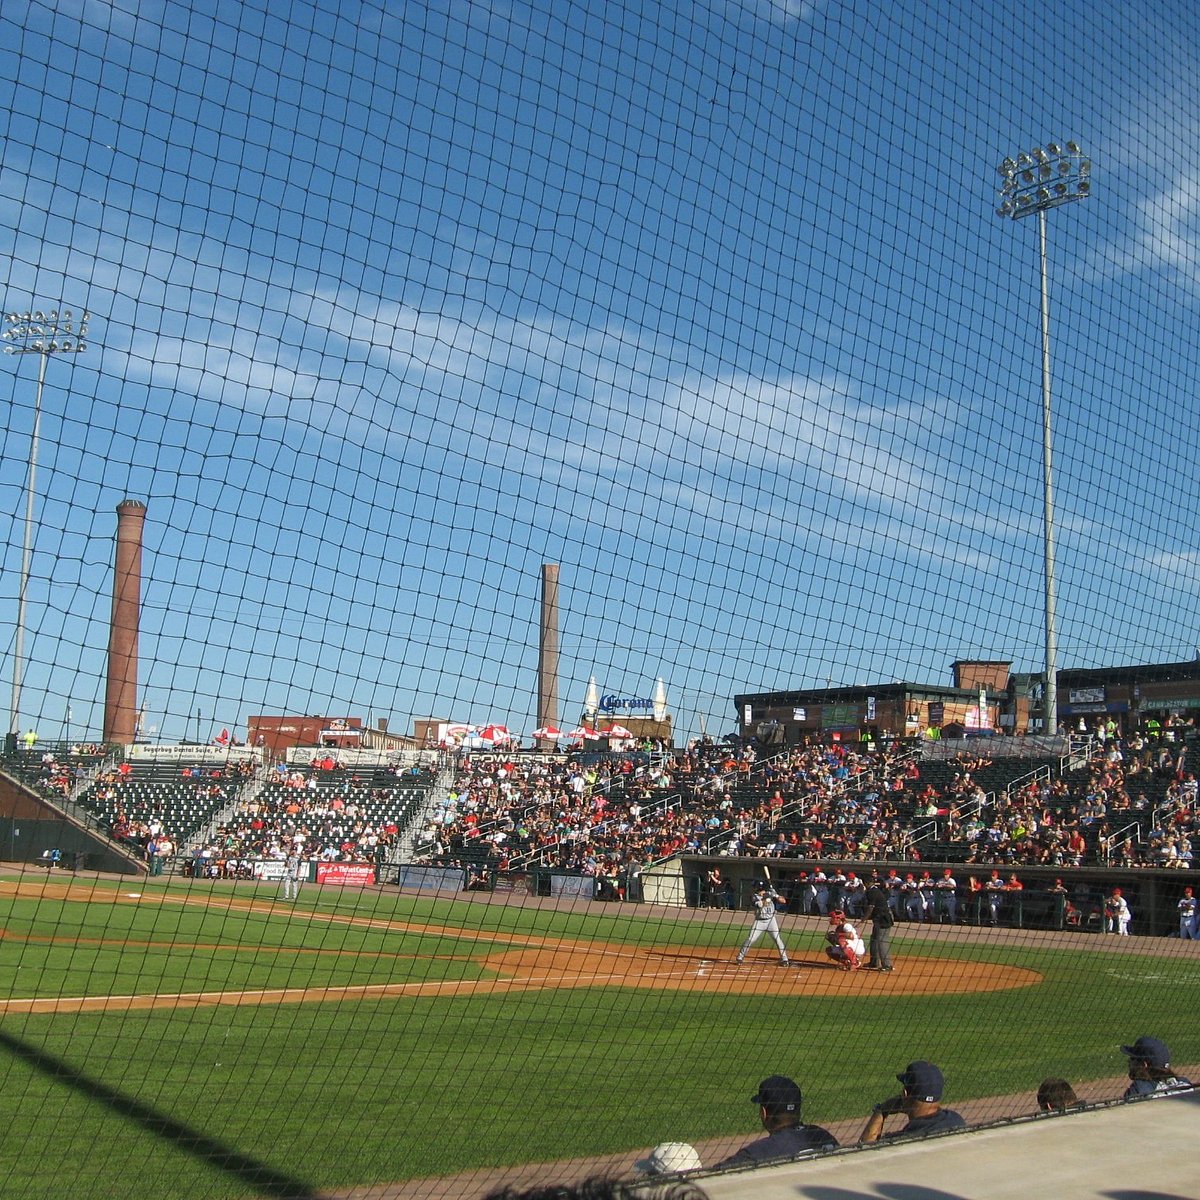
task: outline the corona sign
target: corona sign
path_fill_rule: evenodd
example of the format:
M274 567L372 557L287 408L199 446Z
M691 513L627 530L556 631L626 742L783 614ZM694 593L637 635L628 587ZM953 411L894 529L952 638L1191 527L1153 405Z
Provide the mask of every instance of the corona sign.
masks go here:
M616 694L605 694L600 697L598 709L602 713L613 713L619 711L641 711L652 712L654 708L654 700L650 698L623 697Z

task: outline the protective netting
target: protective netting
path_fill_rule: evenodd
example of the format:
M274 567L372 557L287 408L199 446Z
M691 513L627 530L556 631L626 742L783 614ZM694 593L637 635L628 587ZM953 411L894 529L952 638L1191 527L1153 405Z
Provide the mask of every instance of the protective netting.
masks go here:
M82 1173L76 1194L107 1194L130 1171L150 1194L291 1195L474 1171L447 1195L487 1183L495 1166L613 1156L619 1170L654 1141L750 1137L746 1100L761 1076L794 1074L817 1097L812 1119L857 1123L912 1058L940 1056L960 1098L1014 1097L1048 1073L1094 1082L1125 1072L1117 1047L1140 1033L1200 1062L1200 1045L1176 1002L1194 977L1189 942L1131 951L1119 970L1088 940L1118 877L1098 867L1187 867L1194 794L1182 736L1040 763L1073 802L1130 792L1131 813L1086 830L1079 855L998 857L1044 869L1028 922L1010 906L994 932L965 878L993 869L941 828L940 848L962 885L964 913L907 935L923 981L893 1001L873 982L846 1028L848 989L725 975L750 918L713 903L696 866L635 907L635 868L703 850L723 820L743 850L797 859L781 880L794 906L800 859L910 858L914 809L864 852L827 834L843 789L794 760L750 785L732 814L708 783L724 755L553 761L517 788L533 806L495 824L514 779L503 757L464 769L461 759L404 757L400 737L564 730L598 716L592 688L670 711L674 750L734 729L734 696L919 680L943 686L963 658L1045 667L1043 407L1052 407L1058 654L1061 669L1185 662L1197 656L1195 220L1200 176L1193 112L1200 30L1195 6L729 0L702 4L9 4L0 10L3 540L0 643L11 683L9 773L68 810L45 850L99 855L71 884L26 878L3 891L8 994L1 1109L14 1131L0 1193L53 1195L52 1156ZM1045 147L1077 144L1091 193L1045 213L1049 362L1043 361L1040 223L997 213L1008 157L1040 187ZM113 700L117 505L144 505L136 651ZM326 765L274 751L278 725L313 713L311 747L373 729L379 753ZM1173 931L1181 884L1135 886L1134 933ZM901 751L865 755L853 804L907 781ZM171 870L122 880L119 849L165 836ZM610 874L611 909L521 873L534 866L593 881ZM785 917L785 940L824 971L825 919ZM1068 885L1081 923L1072 942L1051 876L1098 868ZM412 889L451 862L475 898ZM25 855L35 816L10 805L8 859ZM547 655L544 568L557 566L554 653ZM304 890L281 904L289 848L302 850ZM797 840L770 850L781 789ZM464 851L483 825L504 834L477 863ZM1022 1027L1020 1051L984 1052L996 1032ZM940 781L931 817L949 817L954 782ZM733 868L743 911L755 871Z

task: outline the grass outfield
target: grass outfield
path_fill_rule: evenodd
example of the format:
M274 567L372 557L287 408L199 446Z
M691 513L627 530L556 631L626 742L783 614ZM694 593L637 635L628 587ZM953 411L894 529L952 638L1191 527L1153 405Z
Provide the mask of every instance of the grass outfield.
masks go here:
M657 1143L755 1132L749 1096L762 1076L782 1070L804 1084L807 1119L825 1122L863 1115L892 1088L895 1072L913 1057L931 1057L947 1070L947 1103L1027 1090L1052 1073L1080 1082L1122 1073L1118 1043L1149 1032L1167 1039L1180 1063L1200 1057L1188 1001L1200 976L1200 947L1174 941L971 932L963 942L901 926L894 939L899 981L915 956L938 963L948 983L977 963L1035 970L1039 983L987 992L906 995L887 992L888 978L807 970L829 994L795 991L802 973L777 970L760 942L764 994L648 988L617 974L610 985L559 987L542 975L511 991L485 959L523 947L601 946L593 969L610 976L623 947L647 949L664 961L728 963L747 926L746 914L694 914L636 906L557 907L405 895L390 891L306 888L295 907L278 901L276 887L168 880L124 881L16 876L0 876L0 1045L5 1063L0 1091L0 1197L70 1194L82 1197L295 1195L485 1167L630 1151ZM819 955L821 925L787 918L783 929L793 956ZM62 999L47 1012L14 1002Z

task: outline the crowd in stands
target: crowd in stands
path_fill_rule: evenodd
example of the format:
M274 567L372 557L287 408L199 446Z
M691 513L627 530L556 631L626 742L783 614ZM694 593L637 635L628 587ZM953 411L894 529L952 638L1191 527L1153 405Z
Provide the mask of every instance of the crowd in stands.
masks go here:
M636 752L569 756L468 754L459 759L453 784L425 820L416 851L422 861L460 865L475 872L536 866L595 876L600 895L623 896L634 872L680 853L858 862L951 862L971 868L1098 865L1189 869L1193 865L1200 786L1188 760L1191 728L1139 731L1122 738L1109 722L1091 728L1085 765L1062 773L1056 761L1031 772L1027 761L977 752L946 759L921 756L919 744L847 742L799 745L778 753L752 744L727 744L701 739L678 751L650 745ZM183 767L177 783L194 794L197 811L233 811L201 849L198 866L205 874L245 874L247 862L298 850L309 860L375 862L396 839L400 825L382 811L391 781L346 769L323 753L301 771L282 766L252 800L237 799L257 769L251 761ZM173 827L162 815L124 802L133 766L122 760L93 782L86 800L110 819L113 837L147 853L169 857L196 828ZM67 754L43 753L36 785L55 799L70 795L84 773L106 761L81 744Z
M1100 725L1090 743L1085 767L1057 775L1057 763L1031 774L1027 762L967 753L945 762L923 759L901 742L884 748L852 743L800 746L770 757L752 745L731 747L700 740L683 751L553 761L512 757L463 758L453 788L425 827L422 851L430 861L509 867L533 864L617 879L629 868L684 853L865 861L919 862L924 858L984 866L1046 865L1066 868L1086 865L1191 867L1198 785L1188 766L1186 740L1137 733L1122 740ZM1032 776L1012 787L1014 772Z
M331 754L316 755L302 770L279 762L264 783L258 763L247 757L217 763L108 762L103 747L78 746L63 754L48 747L30 770L30 784L59 804L86 782L78 804L107 826L110 836L144 858L152 874L158 874L216 814L228 814L212 835L194 847L182 869L206 877L249 878L256 860L285 859L293 850L308 861L374 863L400 833L396 794L429 789L436 772L430 767L393 764L362 772L345 767Z
M196 848L190 869L193 874L238 878L250 876L255 860L284 861L291 853L306 861L368 864L378 862L402 831L394 802L399 787L427 789L436 773L429 766L406 766L398 764L367 772L344 767L335 757L324 755L313 759L306 769L290 769L280 762L274 770L275 777L251 799L237 802L233 812L204 844Z

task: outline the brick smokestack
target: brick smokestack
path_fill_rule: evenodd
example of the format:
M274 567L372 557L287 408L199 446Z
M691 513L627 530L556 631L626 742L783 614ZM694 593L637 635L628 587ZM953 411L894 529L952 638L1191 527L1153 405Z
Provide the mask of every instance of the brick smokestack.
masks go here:
M140 614L141 572L144 523L147 511L145 503L127 498L117 506L118 520L108 660L108 669L102 737L106 743L128 745L134 743L137 723L138 645Z
M558 564L542 564L542 586L538 676L539 684L537 719L538 727L557 726L558 716L559 624L558 592L559 570Z

